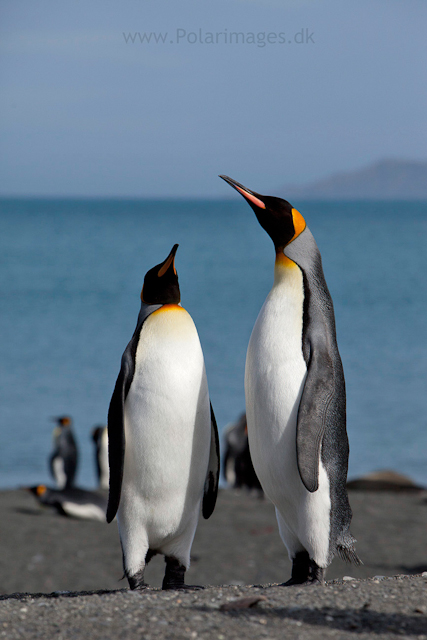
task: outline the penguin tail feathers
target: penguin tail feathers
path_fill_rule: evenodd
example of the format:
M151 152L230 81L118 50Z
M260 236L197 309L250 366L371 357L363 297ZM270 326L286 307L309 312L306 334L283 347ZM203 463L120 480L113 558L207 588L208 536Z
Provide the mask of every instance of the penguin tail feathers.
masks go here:
M363 562L358 556L354 548L353 543L351 546L337 545L337 553L340 558L346 562L354 564L355 566L359 566L363 564Z

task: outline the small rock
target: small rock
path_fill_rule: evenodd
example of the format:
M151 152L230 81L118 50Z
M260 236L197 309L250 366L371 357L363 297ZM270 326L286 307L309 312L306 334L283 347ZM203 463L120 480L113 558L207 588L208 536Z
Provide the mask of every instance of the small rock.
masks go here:
M247 597L234 600L224 603L220 607L220 611L227 611L243 609L251 608L257 605L261 601L265 601L268 599L263 596L255 596L251 597Z
M349 576L344 576L343 579L343 581L352 581L357 580L353 577Z
M423 606L419 606L414 609L415 614L416 613L417 613L425 615L427 614L427 607Z

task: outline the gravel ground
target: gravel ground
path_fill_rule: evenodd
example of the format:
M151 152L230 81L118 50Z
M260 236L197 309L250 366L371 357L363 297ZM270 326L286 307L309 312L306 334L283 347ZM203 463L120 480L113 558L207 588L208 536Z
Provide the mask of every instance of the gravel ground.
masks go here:
M397 637L422 640L427 639L427 572L425 576L343 581L333 581L321 586L283 588L277 586L211 587L195 592L163 592L152 589L141 592L120 591L112 592L82 593L3 596L4 600L0 601L0 636L12 639L24 638L28 640L39 638L64 640L128 638L149 640L154 638L224 640L259 639L299 639L330 638L347 639L356 636L360 640L375 637L379 640Z
M185 578L189 584L214 585L197 592L162 592L158 590L165 569L161 557L153 558L145 576L152 588L142 592L128 592L126 583L118 581L122 575L121 556L116 524L73 520L37 506L33 497L24 491L0 491L0 535L2 550L0 561L0 603L0 638L54 638L67 640L77 638L210 638L221 640L239 638L346 638L355 633L358 639L406 637L427 640L427 502L425 493L350 492L350 500L354 513L352 531L358 541L356 550L365 563L360 567L353 567L335 559L327 573L328 583L323 586L283 588L276 585L290 577L290 564L278 534L273 507L267 500L242 492L223 490L219 495L217 508L209 522L201 519L192 550L192 565ZM243 601L241 609L221 609L227 602L252 597L252 607Z

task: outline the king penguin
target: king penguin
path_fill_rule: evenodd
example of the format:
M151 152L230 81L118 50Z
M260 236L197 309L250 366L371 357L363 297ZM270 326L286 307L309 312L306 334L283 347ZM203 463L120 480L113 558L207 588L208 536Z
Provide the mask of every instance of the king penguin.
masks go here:
M346 427L346 399L343 369L337 345L333 304L324 277L320 253L302 215L287 200L258 194L226 176L220 176L243 196L254 211L260 224L273 240L276 253L273 287L268 295L255 323L248 346L245 371L245 391L249 444L254 467L265 492L275 506L280 535L292 562L292 577L283 586L323 582L325 569L337 554L349 562L360 563L354 548L355 540L349 530L352 515L346 488L349 448Z
M217 496L219 472L219 449L217 428L210 400L203 355L197 331L191 316L180 304L180 292L174 257L179 246L175 244L165 261L146 272L141 295L141 307L135 331L122 357L121 368L109 407L108 422L110 480L107 523L117 516L125 572L131 589L145 588L144 568L152 556L158 553L165 555L166 567L162 589L195 588L184 584L184 574L190 563L190 551L198 522L201 503L203 516L208 519L214 510Z
M60 490L48 488L44 485L38 485L27 488L35 497L41 505L55 508L59 514L78 519L93 520L105 522L106 502L106 497L101 493L94 491L90 491L76 487Z
M74 484L78 460L78 451L77 446L72 429L72 422L70 416L61 416L53 419L57 425L53 431L53 450L49 458L49 466L51 474L55 481L59 490L71 488Z
M109 475L108 452L108 431L107 427L103 425L100 425L93 428L91 435L94 443L95 453L95 465L97 476L99 489L109 489Z

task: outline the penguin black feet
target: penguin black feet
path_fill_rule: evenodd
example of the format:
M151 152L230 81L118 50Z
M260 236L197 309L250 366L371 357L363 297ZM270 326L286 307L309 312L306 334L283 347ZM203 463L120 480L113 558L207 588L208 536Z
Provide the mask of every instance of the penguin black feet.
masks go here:
M148 587L148 586L144 581L144 569L142 569L135 574L131 576L131 575L126 574L129 584L130 589L133 590L142 590Z
M297 553L293 560L291 579L279 586L307 585L316 584L322 584L324 581L324 569L318 566L314 560L310 559L309 554L305 551Z
M193 590L199 590L204 588L202 586L188 585L184 584L184 577L186 569L176 558L165 556L166 566L166 570L162 585L162 590L178 589Z
M149 587L149 586L144 580L145 567L150 561L158 552L151 549L149 549L146 554L145 561L145 566L131 577L125 569L125 574L128 580L130 589L133 590L142 590Z

